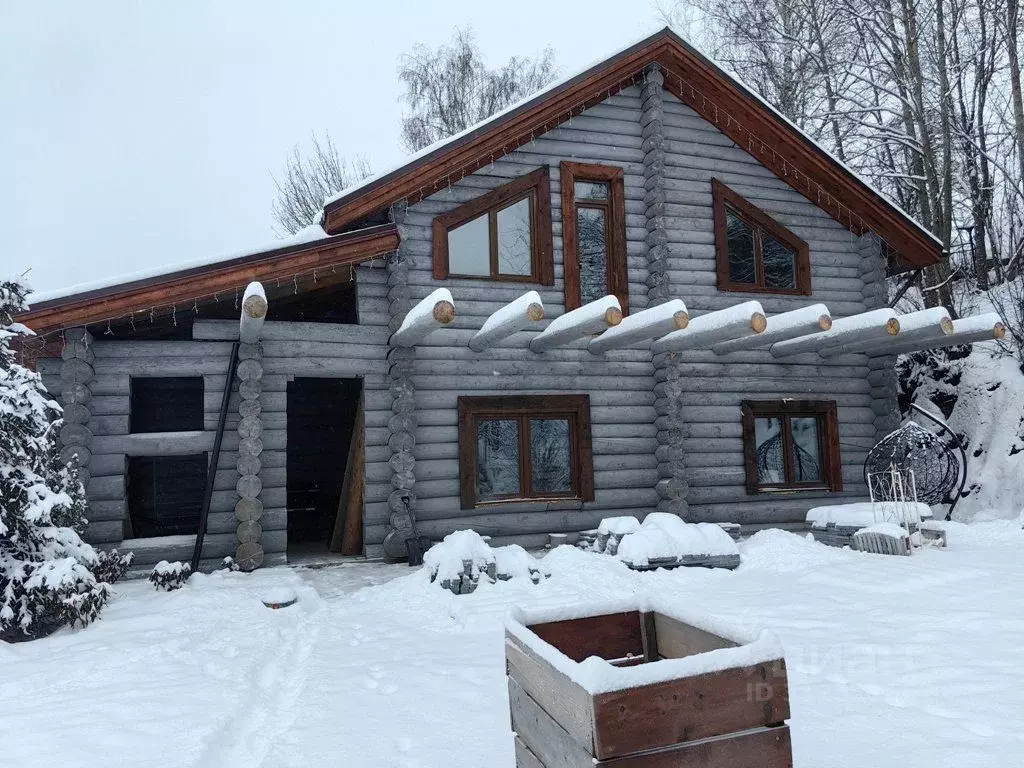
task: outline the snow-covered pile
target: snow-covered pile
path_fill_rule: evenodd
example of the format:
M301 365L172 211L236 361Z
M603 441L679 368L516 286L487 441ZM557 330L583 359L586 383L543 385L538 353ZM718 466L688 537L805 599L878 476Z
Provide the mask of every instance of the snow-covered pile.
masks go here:
M740 556L738 546L722 528L712 523L687 523L674 514L654 512L648 515L636 531L622 537L618 545L617 556L631 566L646 566L657 563L681 562L694 557Z
M180 588L188 579L191 574L191 564L178 561L170 562L162 559L153 569L148 578L155 588L159 590L171 591Z
M474 591L482 580L486 583L493 583L497 580L505 581L517 578L526 578L536 583L551 574L539 561L517 544L493 548L474 530L461 530L448 535L443 541L432 546L424 555L424 568L428 571L431 581L456 594L467 594Z
M919 502L884 502L862 502L814 507L807 512L806 519L814 528L822 528L832 524L837 526L861 528L884 522L897 522L920 523L923 519L932 518L932 511L927 505Z

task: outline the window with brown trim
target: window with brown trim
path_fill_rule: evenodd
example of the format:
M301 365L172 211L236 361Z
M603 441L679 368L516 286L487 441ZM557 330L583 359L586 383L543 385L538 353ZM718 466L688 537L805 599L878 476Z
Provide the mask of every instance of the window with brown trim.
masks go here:
M594 500L594 486L589 399L589 395L545 395L539 396L458 397L461 505L463 509L510 501L576 499L587 501Z
M466 203L446 214L436 217L433 222L434 278L439 279L456 277L553 284L552 244L549 171L545 166Z
M821 489L842 491L842 480L836 403L832 401L784 401L743 401L742 406L742 429L747 489L748 493Z
M774 221L771 217L716 179L712 179L718 288L724 291L739 291L807 295L811 294L811 283L808 245L790 230Z
M624 313L628 313L628 281L625 239L624 169L617 167L564 161L560 167L565 293L566 310L571 310L607 295L616 295Z

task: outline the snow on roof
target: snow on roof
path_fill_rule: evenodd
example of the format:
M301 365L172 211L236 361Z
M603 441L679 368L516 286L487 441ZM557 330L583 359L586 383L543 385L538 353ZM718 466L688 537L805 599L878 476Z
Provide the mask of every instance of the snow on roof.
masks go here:
M258 247L251 247L227 253L148 268L129 273L124 273L93 281L73 285L49 291L34 292L29 295L30 308L37 304L63 298L70 296L179 272L213 265L265 252L314 242L329 237L319 224L313 224L289 236Z
M878 196L909 221L922 233L939 245L941 241L884 193L785 116L734 73L690 42L684 39L667 26L653 34L637 38L613 51L592 61L569 75L553 82L489 117L452 136L442 139L420 150L382 172L372 175L324 200L324 208L339 200L356 194L375 185L387 177L400 171L422 159L457 142L472 133L499 121L507 115L550 92L562 87L599 65L622 54L649 39L668 33L679 39L682 43L717 69L783 123Z

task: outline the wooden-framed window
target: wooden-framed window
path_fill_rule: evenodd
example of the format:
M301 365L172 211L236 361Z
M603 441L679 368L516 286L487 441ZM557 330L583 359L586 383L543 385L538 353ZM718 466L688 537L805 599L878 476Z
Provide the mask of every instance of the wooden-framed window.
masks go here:
M199 377L130 377L129 417L131 433L142 433L204 430L204 378Z
M433 271L435 279L470 278L553 284L553 268L549 170L545 166L466 203L446 214L436 217L433 222Z
M837 410L835 401L743 401L741 407L747 493L771 491L818 490L841 491L842 487Z
M718 285L719 290L806 295L811 295L811 283L808 244L775 220L715 178L712 182Z
M460 477L461 504L463 509L510 501L576 499L587 501L594 499L594 488L589 395L541 395L535 396L458 397Z
M628 276L627 272L623 168L617 167L564 161L560 167L563 248L566 310L571 310L609 294L617 297L624 313L628 313Z

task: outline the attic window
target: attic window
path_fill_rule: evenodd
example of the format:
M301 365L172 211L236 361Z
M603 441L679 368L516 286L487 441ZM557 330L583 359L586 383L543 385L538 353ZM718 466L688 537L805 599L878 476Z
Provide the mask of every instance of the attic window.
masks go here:
M809 250L805 242L788 229L774 221L771 217L717 180L712 180L718 283L719 290L807 295L811 293Z
M204 430L204 382L202 377L132 377L130 384L130 405L129 409L130 431L134 433L170 432Z
M549 285L553 283L549 171L545 167L501 186L433 220L434 274L435 279L457 278L480 278L509 281L534 282Z
M560 174L562 205L562 220L565 275L565 310L571 310L608 295L616 296L624 313L628 312L628 280L625 247L624 173L621 167L566 162L561 163Z

